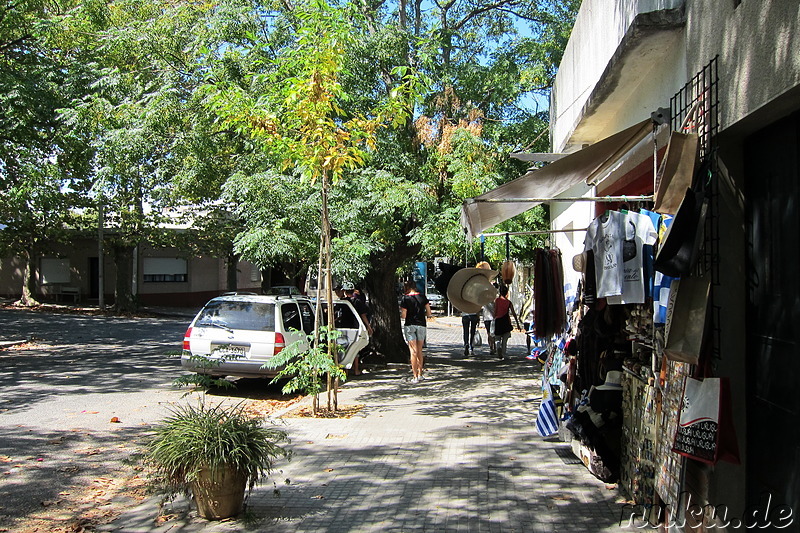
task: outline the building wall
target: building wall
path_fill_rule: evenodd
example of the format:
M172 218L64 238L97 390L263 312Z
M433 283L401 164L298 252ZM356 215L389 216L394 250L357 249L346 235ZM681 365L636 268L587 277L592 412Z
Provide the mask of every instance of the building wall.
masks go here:
M554 202L550 204L551 229L557 230L572 229L582 230L588 227L594 217L592 201L570 203L564 202ZM586 231L574 231L567 233L554 233L552 237L553 245L561 249L565 281L570 283L576 288L581 275L572 268L572 259L575 255L583 252ZM577 184L564 193L566 197L590 196L593 189L583 184Z
M630 92L625 97L627 103L621 108L604 116L601 121L592 121L591 130L580 134L577 139L572 138L581 127L585 127L584 108L596 92L608 65L614 57L638 15L664 9L679 9L685 0L624 0L613 2L606 0L584 0L582 4L557 74L551 98L551 124L553 151L573 151L579 143L590 144L636 123L664 104L683 82L680 76L677 80L669 76L675 65L646 61L631 67L639 71L638 86L616 84L610 89L619 96L620 91ZM676 54L667 61L683 65L682 46L668 36L666 41L657 43L657 47L668 47ZM649 50L640 50L633 58L646 54Z
M744 0L736 7L734 0L724 0L712 3L692 0L687 2L686 48L687 52L687 76L692 76L717 55L719 66L719 155L731 179L730 186L721 185L719 219L721 230L720 249L724 255L724 268L720 269L720 284L723 289L715 292L716 303L721 307L720 359L716 364L716 374L731 377L734 421L743 462L741 466L719 463L710 479L709 500L726 505L734 516L740 516L746 507L747 461L746 435L748 431L747 410L747 324L745 320L746 296L746 250L744 213L746 177L744 170L745 136L800 108L800 4L795 0Z
M142 246L138 254L137 275L137 292L140 305L197 306L227 290L227 272L224 260L211 257L192 257L187 260L187 282L144 282L144 263L146 258L179 258L179 252L172 248L154 248ZM43 299L56 301L65 299L58 294L64 286L77 287L82 301L91 300L92 280L90 274L90 260L99 256L96 242L89 239L79 239L67 246L57 246L43 256L49 258L65 258L69 260L69 281L52 284L41 284L41 257L34 274L40 282L38 294ZM0 295L11 298L20 297L22 286L23 265L20 258L0 258ZM254 267L250 262L242 261L238 264L237 285L238 290L261 292L260 276L253 276ZM115 290L116 270L113 258L106 254L104 264L104 293L106 302L112 302Z
M747 118L764 106L800 85L800 3L796 0L744 0L735 8L735 0L719 0L712 2L701 0L688 0L687 5L687 74L691 75L719 54L720 73L720 127L724 130Z

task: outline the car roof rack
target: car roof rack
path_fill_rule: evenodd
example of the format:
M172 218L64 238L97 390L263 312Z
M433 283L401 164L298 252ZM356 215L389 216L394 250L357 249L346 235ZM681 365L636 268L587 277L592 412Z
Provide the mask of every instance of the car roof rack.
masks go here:
M257 293L248 291L236 291L234 292L226 292L221 294L221 296L227 296L246 295L257 295Z

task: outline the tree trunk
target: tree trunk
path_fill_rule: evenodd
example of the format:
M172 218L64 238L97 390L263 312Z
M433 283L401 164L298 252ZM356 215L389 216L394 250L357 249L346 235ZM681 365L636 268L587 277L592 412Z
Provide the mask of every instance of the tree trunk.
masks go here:
M236 292L238 288L238 264L239 258L235 253L229 252L226 262L227 276L227 290L230 292Z
M29 250L23 254L23 259L25 259L25 267L23 271L23 280L21 298L15 304L28 307L38 306L40 303L36 298L36 278L33 272L33 263L35 260L36 255L33 251Z
M397 269L409 259L415 256L419 252L419 247L400 244L393 249L383 254L371 258L372 267L364 280L365 289L370 294L370 303L373 314L373 324L374 334L372 340L377 351L385 356L388 362L403 363L408 363L410 354L403 336L397 290Z
M266 267L261 270L261 288L262 294L266 294L267 290L272 286L272 267Z
M133 260L134 254L134 246L126 245L119 245L114 247L114 260L116 269L115 292L115 297L114 308L116 312L128 313L136 311L137 307L137 303L132 291Z

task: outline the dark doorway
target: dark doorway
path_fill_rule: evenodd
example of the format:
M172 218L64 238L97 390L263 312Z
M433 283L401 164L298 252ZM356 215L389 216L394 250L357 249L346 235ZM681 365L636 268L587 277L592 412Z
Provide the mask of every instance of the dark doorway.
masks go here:
M744 143L747 208L748 260L747 355L747 503L750 509L763 509L767 498L771 494L773 510L777 505L788 505L797 512L800 508L800 397L797 393L797 379L800 374L800 258L800 147L800 113L796 113L753 134Z
M89 257L89 299L99 299L99 257Z

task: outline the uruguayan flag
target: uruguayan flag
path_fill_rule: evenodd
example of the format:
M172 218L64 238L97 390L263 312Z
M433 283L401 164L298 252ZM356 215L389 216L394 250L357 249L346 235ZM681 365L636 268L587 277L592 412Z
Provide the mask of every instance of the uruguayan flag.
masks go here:
M556 409L549 383L546 381L543 383L542 398L536 422L537 431L541 436L546 437L558 432L558 419L556 413Z

